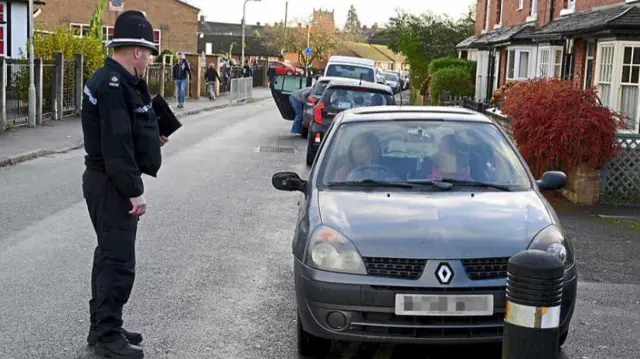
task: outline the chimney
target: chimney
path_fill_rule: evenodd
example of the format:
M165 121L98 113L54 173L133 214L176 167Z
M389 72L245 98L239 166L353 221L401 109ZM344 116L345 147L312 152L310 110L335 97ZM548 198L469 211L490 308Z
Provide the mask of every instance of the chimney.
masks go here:
M262 23L258 22L255 24L259 27L262 25L260 24Z
M200 22L205 22L205 17L206 16L202 15L200 17Z

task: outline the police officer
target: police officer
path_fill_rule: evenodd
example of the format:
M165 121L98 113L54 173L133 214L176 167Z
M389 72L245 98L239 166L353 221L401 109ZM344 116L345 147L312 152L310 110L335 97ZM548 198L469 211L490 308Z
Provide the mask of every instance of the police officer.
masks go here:
M142 173L155 177L161 165L161 147L168 139L160 136L156 116L153 111L148 86L142 77L150 61L150 55L157 56L158 52L154 45L153 27L141 11L125 11L116 19L113 38L109 45L115 51L85 84L82 107L82 123L86 154L85 161L86 169L83 175L83 191L98 243L94 253L91 283L90 317L91 325L87 340L99 356L111 358L143 358L143 351L138 345L142 340L141 334L127 331L122 328L122 310L129 298L133 286L135 274L135 241L139 217L145 214L147 207L142 178Z

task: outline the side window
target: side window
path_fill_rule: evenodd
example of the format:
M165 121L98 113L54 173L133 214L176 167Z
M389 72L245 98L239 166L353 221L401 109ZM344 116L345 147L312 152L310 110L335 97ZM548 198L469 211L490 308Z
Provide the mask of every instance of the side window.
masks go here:
M298 76L277 76L273 83L274 90L279 91L285 94L289 94L302 88L306 87L306 78Z

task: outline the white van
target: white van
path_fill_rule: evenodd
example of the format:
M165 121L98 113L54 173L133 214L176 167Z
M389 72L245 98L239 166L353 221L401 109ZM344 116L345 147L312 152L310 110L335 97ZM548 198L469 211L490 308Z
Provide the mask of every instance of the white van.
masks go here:
M369 82L376 82L376 69L374 60L355 57L343 56L331 56L325 68L324 77L338 77L358 79Z

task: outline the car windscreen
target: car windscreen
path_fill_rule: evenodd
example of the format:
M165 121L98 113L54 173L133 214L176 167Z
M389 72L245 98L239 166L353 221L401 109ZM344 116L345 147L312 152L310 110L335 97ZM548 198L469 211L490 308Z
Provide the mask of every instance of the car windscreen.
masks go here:
M386 92L373 90L366 88L342 86L333 86L327 88L322 96L322 100L328 110L332 110L341 111L353 108L373 106L378 106L395 105L395 100L393 96Z
M384 75L386 81L398 81L398 76L396 74L386 73Z
M323 81L318 81L315 85L311 93L310 92L310 96L321 96L325 90L327 86L330 81L328 80L321 80Z
M375 82L375 74L373 68L361 67L356 65L336 64L331 64L327 67L327 71L324 76L339 77L347 78L360 79L370 82Z
M326 154L320 169L319 177L321 186L334 182L371 180L378 181L414 181L452 179L462 181L476 181L518 189L530 188L531 184L525 167L506 139L494 124L477 122L413 120L375 120L377 121L350 122L344 123L334 130L335 136L324 150Z

